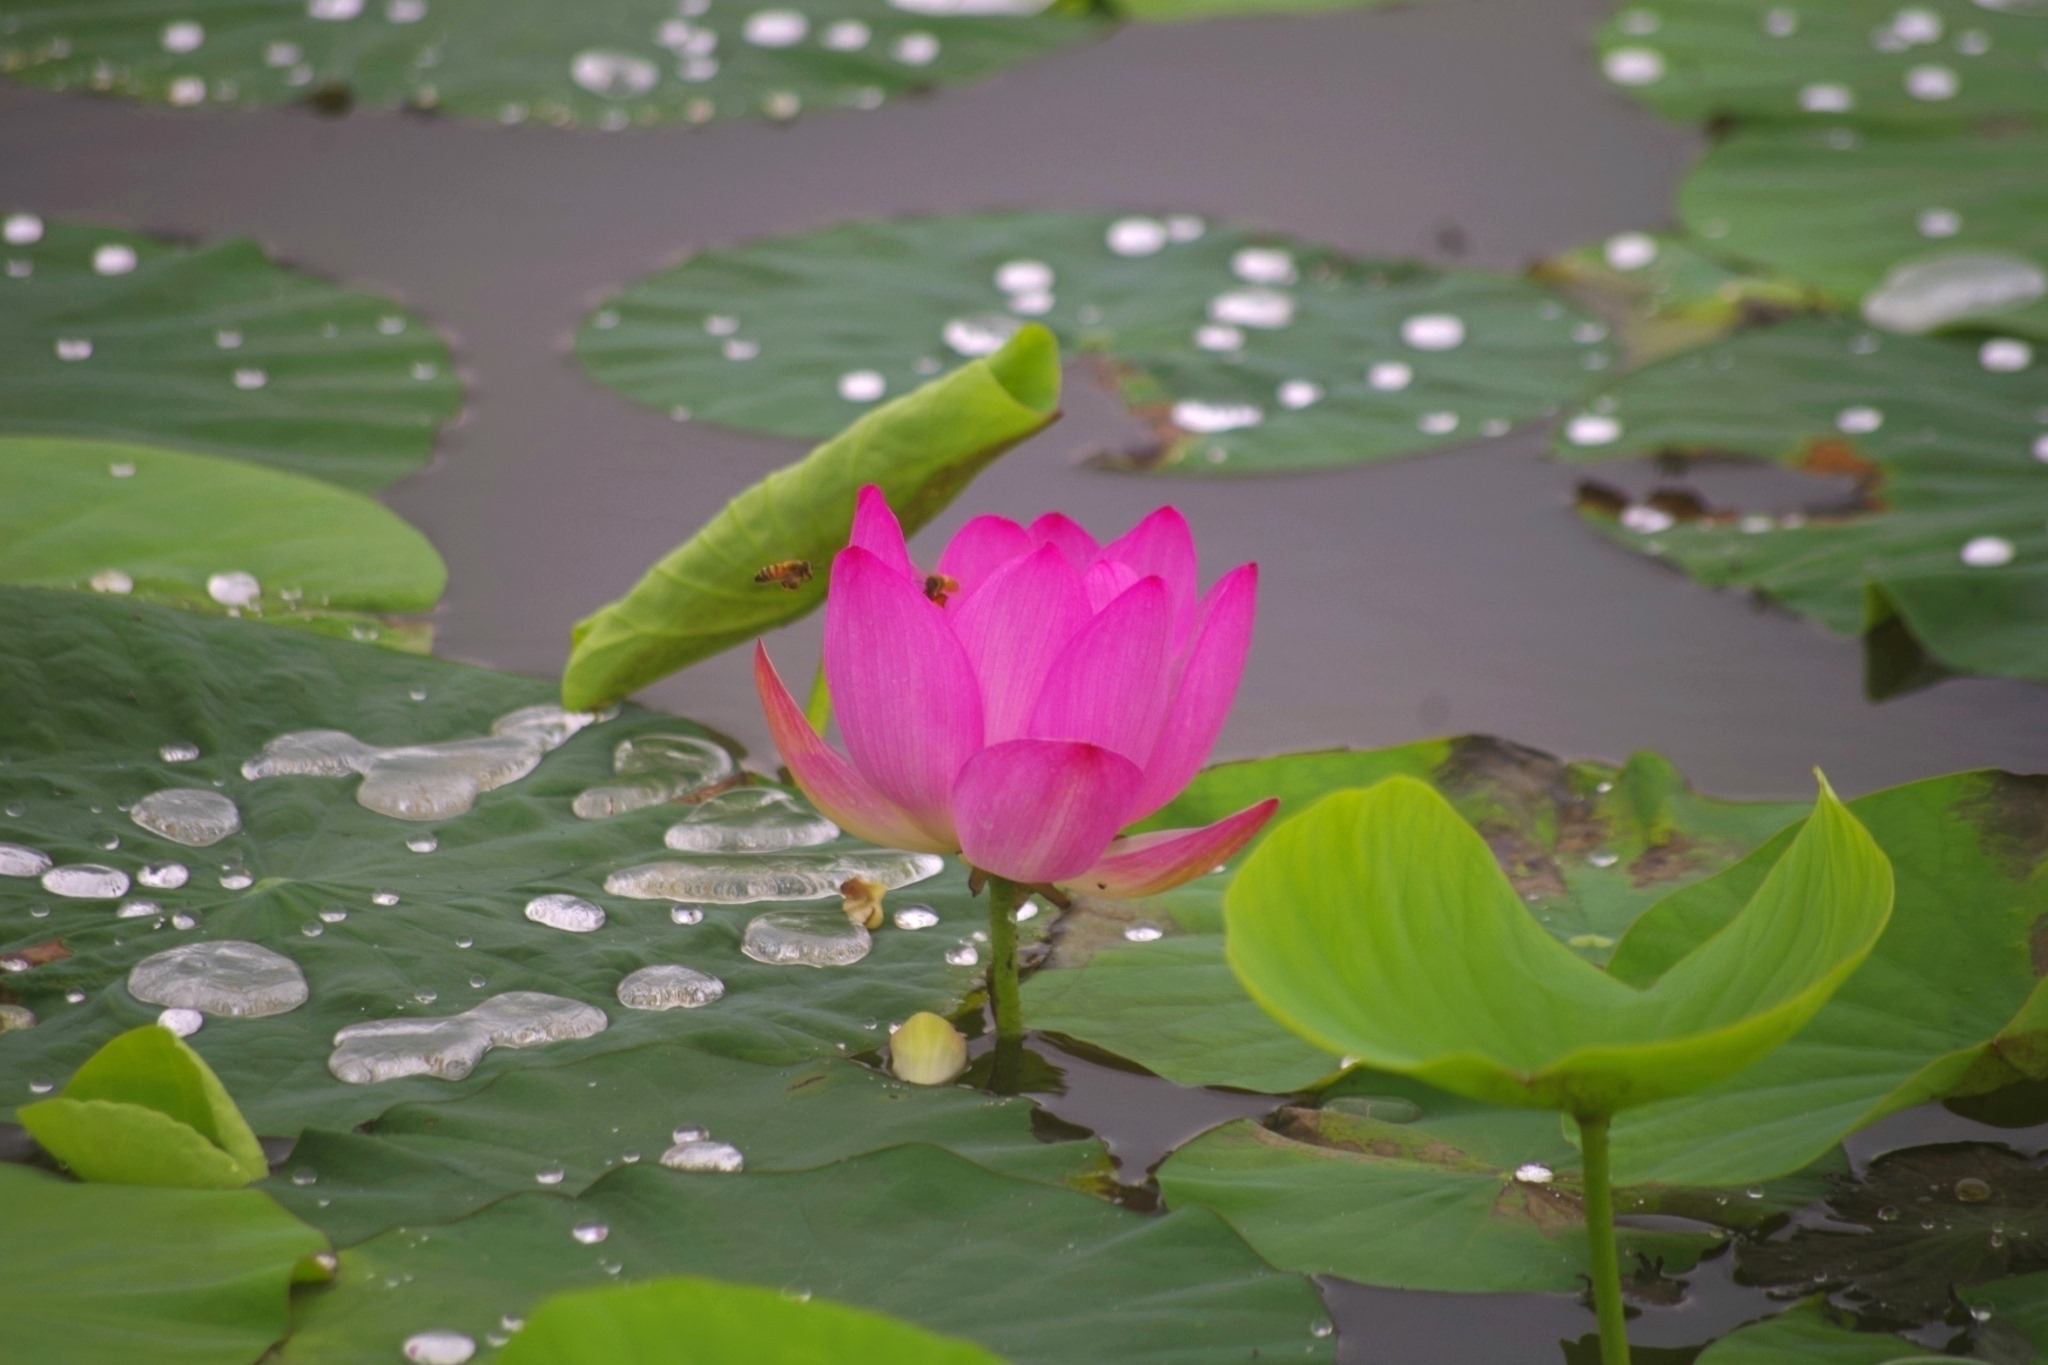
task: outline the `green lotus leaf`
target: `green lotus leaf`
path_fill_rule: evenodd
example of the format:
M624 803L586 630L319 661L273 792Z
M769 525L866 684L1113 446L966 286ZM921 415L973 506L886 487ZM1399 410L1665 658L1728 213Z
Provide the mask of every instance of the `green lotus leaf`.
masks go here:
M336 287L274 264L255 243L241 239L186 246L119 230L17 214L5 215L6 308L0 311L0 430L19 435L64 435L181 446L243 458L362 490L381 488L424 464L432 451L436 429L460 408L462 390L445 343L391 299ZM38 11L38 22L75 24L80 6ZM162 22L135 19L137 30L155 36ZM181 4L170 18L190 18L193 6Z
M1281 797L1283 813L1299 810L1330 792L1403 773L1432 783L1478 828L1537 921L1587 959L1602 963L1637 915L1671 890L1726 868L1805 810L1790 803L1721 801L1698 795L1663 756L1640 752L1621 766L1571 762L1487 737L1468 736L1370 751L1332 750L1221 764L1207 769L1149 823L1170 827L1203 825L1268 795ZM1062 919L1049 963L1024 985L1028 1022L1120 1055L1181 1084L1286 1092L1310 1085L1335 1071L1339 1059L1272 1020L1244 991L1225 962L1222 897L1227 878L1215 875L1143 902L1088 902ZM1124 932L1139 925L1163 931L1158 941L1127 943Z
M261 1358L287 1331L287 1298L297 1265L325 1250L324 1240L259 1192L168 1189L75 1183L15 1164L0 1163L0 1206L7 1210L8 1237L0 1238L0 1308L8 1357L41 1365L95 1365L144 1357L155 1365L213 1365Z
M775 1289L675 1276L637 1284L562 1293L543 1302L499 1358L509 1365L720 1365L743 1359L756 1365L814 1365L822 1361L888 1361L895 1365L1001 1365L999 1358L971 1343L941 1336L879 1314L823 1300L795 1300Z
M835 901L703 904L701 923L677 922L670 903L606 891L609 874L672 856L662 839L683 808L657 805L600 819L578 818L572 804L586 790L611 783L618 744L653 735L705 736L690 723L637 710L589 726L544 757L530 775L477 796L468 812L433 821L400 820L359 804L355 775L244 778L240 765L283 732L335 728L382 746L482 737L498 716L551 701L554 684L256 625L77 593L0 588L0 808L0 837L68 865L105 865L130 878L174 862L189 870L183 886L132 885L123 900L58 897L28 878L0 877L0 952L61 938L71 955L8 977L9 989L41 1022L0 1034L0 1072L26 1082L0 1102L28 1103L28 1082L57 1084L111 1037L159 1015L127 988L136 964L169 948L242 940L292 960L307 981L305 1004L259 1017L212 1016L190 1040L265 1136L362 1124L402 1102L454 1098L511 1071L666 1042L776 1066L879 1047L883 1026L923 1009L952 1013L979 984L979 968L950 958L987 919L958 863L891 898L934 908L934 928L876 931L867 957L844 967L769 965L742 952L745 925L765 910L806 908L843 923ZM451 1016L510 991L539 991L604 1011L603 1032L522 1049L495 1046L463 1079L421 1075L351 1085L329 1071L338 1029L363 1022ZM177 787L212 789L238 806L240 830L199 849L170 841L120 813L148 794ZM626 1009L617 997L624 976L648 965L684 965L719 978L724 997L701 1008ZM595 932L568 933L527 917L527 905L542 894L580 896L607 914ZM825 859L891 857L844 838L805 855Z
M878 0L832 0L795 9L678 8L671 0L603 0L567 7L540 0L324 0L311 6L295 0L147 0L140 4L95 0L58 6L7 0L3 67L18 80L59 89L88 86L175 105L262 106L306 101L323 110L408 107L503 123L615 129L636 125L750 117L791 118L804 111L875 108L890 98L977 80L1015 64L1099 36L1108 26L1085 15L1040 12L1032 1L995 6L891 5Z
M1545 412L1583 387L1587 369L1607 364L1606 329L1524 278L1473 270L1440 271L1411 261L1349 258L1325 247L1194 217L1035 212L849 222L811 233L702 252L611 299L585 322L576 351L594 378L638 401L727 425L795 437L821 437L884 394L906 392L953 357L983 355L1033 318L1051 328L1071 354L1088 356L1156 435L1144 449L1106 456L1111 464L1221 475L1352 465L1494 436Z
M1270 1269L1221 1220L1201 1209L1143 1215L1076 1192L1006 1177L934 1147L901 1146L810 1171L766 1174L684 1173L643 1163L610 1173L576 1200L540 1191L513 1196L425 1237L397 1230L343 1252L335 1285L299 1300L285 1365L393 1359L409 1335L428 1330L460 1332L480 1341L507 1315L523 1318L553 1294L613 1283L608 1267L629 1278L706 1274L851 1304L971 1341L1020 1365L1101 1365L1170 1360L1179 1365L1233 1365L1253 1358L1328 1361L1333 1349L1313 1285Z
M2017 1334L2037 1350L2048 1351L2048 1272L2014 1278L1970 1289L1962 1297L1978 1311L1988 1310L1992 1321Z
M1718 141L1681 186L1678 209L1689 230L1710 240L1713 251L1804 280L1825 297L1889 330L1911 332L1966 327L2048 340L2048 188L2036 171L2048 156L2048 132L2012 130L2001 136L1974 137L1874 132L1846 136L1806 130L1756 129Z
M1854 1329L1829 1307L1824 1298L1804 1301L1776 1315L1741 1328L1709 1345L1698 1357L1698 1365L1928 1365L1957 1358L1950 1352L1933 1353L1916 1343L1885 1333Z
M2040 461L2048 452L2040 366L2026 342L1881 338L1839 320L1804 319L1750 332L1622 377L1564 423L1558 454L1581 462L1635 456L1745 456L1855 480L1860 507L1782 514L1710 508L1684 492L1632 508L1604 495L1582 498L1596 520L1624 543L1678 566L1709 586L1750 588L1845 635L1904 629L1915 646L1953 670L2048 679L2048 507ZM1879 693L1897 688L1881 667L1884 656L1873 642L1871 684Z
M1315 1044L1476 1099L1596 1117L1701 1088L1754 1062L1799 1029L1865 958L1885 926L1893 904L1891 868L1866 831L1824 785L1814 813L1747 906L1714 936L1645 987L1628 984L1580 958L1541 929L1478 834L1441 795L1417 779L1396 776L1367 789L1330 795L1270 834L1245 863L1226 897L1227 952L1232 968L1263 1007Z
M471 1095L450 1101L400 1104L357 1131L307 1130L269 1189L278 1200L345 1247L398 1226L420 1227L455 1221L500 1198L534 1189L537 1171L549 1171L558 1192L575 1195L612 1170L639 1160L651 1165L670 1147L678 1126L696 1127L741 1149L748 1172L809 1170L910 1141L940 1146L992 1170L1050 1184L1092 1188L1107 1177L1108 1159L1099 1141L1050 1141L1038 1133L1033 1104L1023 1099L996 1100L966 1087L907 1087L870 1068L837 1057L777 1068L722 1057L666 1041L562 1065L540 1065L506 1075Z
M322 481L234 459L102 441L0 436L0 583L95 589L210 612L260 613L267 621L400 643L411 636L358 613L410 613L431 610L447 578L442 559L420 533L369 497Z
M796 464L777 471L739 494L703 529L652 567L631 592L578 623L562 686L565 704L580 709L609 703L687 665L809 613L824 599L829 561L846 543L860 486L880 485L908 533L928 522L989 462L1054 419L1059 395L1058 346L1044 329L1027 326L996 351L865 415ZM801 562L809 577L786 584L760 580L764 568Z
M1597 40L1606 77L1666 115L1687 121L1722 119L1835 126L1845 123L1907 127L1963 127L1993 120L2048 121L2048 90L2040 79L2043 34L2030 0L1929 0L1906 7L1877 6L1852 0L1761 7L1746 0L1651 0L1622 7L1601 30Z
M202 1188L235 1188L268 1175L268 1164L253 1132L210 1067L171 1030L153 1025L134 1029L113 1039L81 1067L58 1097L21 1107L16 1118L41 1145L82 1179L98 1182Z

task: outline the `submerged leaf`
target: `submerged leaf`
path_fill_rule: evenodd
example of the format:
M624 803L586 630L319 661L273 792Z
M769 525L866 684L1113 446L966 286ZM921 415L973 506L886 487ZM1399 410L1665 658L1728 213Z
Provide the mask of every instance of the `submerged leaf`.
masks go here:
M893 1365L1003 1365L997 1357L970 1343L940 1336L883 1315L824 1300L794 1298L778 1290L697 1278L674 1277L625 1286L561 1293L540 1304L500 1357L508 1365L716 1365L745 1359L751 1365L814 1365L822 1361L886 1361Z
M1229 961L1256 1000L1313 1043L1484 1101L1599 1116L1698 1089L1756 1062L1798 1029L1870 952L1892 909L1890 865L1862 827L1824 786L1814 813L1747 906L1713 937L1641 988L1613 978L1570 952L1537 925L1477 834L1434 790L1410 777L1394 777L1363 791L1339 792L1274 831L1247 860L1225 899Z
M6 256L23 273L4 282L7 307L0 314L0 407L9 434L78 436L190 447L230 455L363 490L381 488L421 466L431 454L436 429L460 408L462 389L445 342L393 300L328 284L274 264L253 241L231 240L189 247L119 230L17 214L6 215ZM41 12L71 33L81 17L76 5ZM138 36L158 37L160 23L130 19ZM181 0L174 18L189 18L192 6Z
M1059 395L1058 346L1044 329L1026 326L997 351L864 416L798 463L777 471L738 495L706 526L649 570L631 592L578 623L562 686L565 705L584 710L616 700L666 675L808 613L823 600L828 562L848 541L858 488L878 484L908 533L928 522L988 463L1054 419Z
M1607 330L1527 279L1477 270L1440 271L1410 260L1354 259L1324 247L1195 217L1039 212L860 221L704 253L638 284L594 314L578 338L578 355L596 378L639 401L725 424L789 436L819 437L883 394L906 391L953 357L984 355L1033 319L1052 329L1072 354L1089 356L1154 436L1143 449L1104 456L1113 465L1226 475L1350 465L1498 436L1579 391L1588 370L1608 363Z
M115 1037L82 1065L58 1097L22 1107L16 1118L42 1146L84 1180L99 1182L201 1188L235 1188L266 1176L269 1167L257 1139L214 1072L178 1036L166 1028L150 1024Z

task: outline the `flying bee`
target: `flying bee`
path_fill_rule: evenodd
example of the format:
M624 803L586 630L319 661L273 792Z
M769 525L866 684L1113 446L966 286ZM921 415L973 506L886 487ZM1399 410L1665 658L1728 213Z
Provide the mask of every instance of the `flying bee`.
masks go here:
M923 586L924 594L936 604L943 607L947 604L950 594L957 592L960 586L956 579L948 575L934 572L925 576Z
M791 559L768 564L754 575L753 582L760 585L775 584L788 591L795 591L813 578L813 571L809 560Z

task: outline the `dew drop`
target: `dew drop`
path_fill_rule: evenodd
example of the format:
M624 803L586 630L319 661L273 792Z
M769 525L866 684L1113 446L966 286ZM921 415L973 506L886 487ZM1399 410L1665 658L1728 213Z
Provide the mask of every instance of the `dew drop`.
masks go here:
M2010 540L1997 536L1986 535L1972 538L1960 550L1960 561L1968 567L1987 568L2003 567L2012 563L2016 556L2016 548Z
M189 847L209 847L241 829L240 815L235 803L222 793L204 789L174 788L159 791L141 798L130 809L130 817L136 825L161 837Z
M1854 105L1854 96L1848 87L1839 84L1821 82L1806 85L1798 93L1799 107L1806 112L1817 113L1840 113L1849 111Z
M849 965L866 957L873 943L868 929L850 922L843 913L787 910L767 912L754 918L745 929L741 949L748 958L771 965L799 965L822 968Z
M963 942L945 952L944 959L949 965L960 966L975 966L980 962L976 945L971 942Z
M1883 424L1883 413L1874 407L1858 405L1843 409L1836 416L1836 427L1845 434L1866 434L1877 431Z
M1570 420L1566 428L1566 438L1572 444L1583 447L1611 444L1619 438L1622 430L1620 422L1611 415L1596 413L1579 413Z
M893 922L898 929L908 931L923 930L937 925L941 919L931 907L924 905L905 906L894 913Z
M618 1002L627 1008L646 1011L699 1008L717 1002L724 993L724 984L715 976L682 965L662 964L640 968L624 978L617 989Z
M1554 1172L1549 1166L1536 1162L1530 1162L1518 1166L1514 1173L1514 1180L1526 1184L1549 1184L1554 1178Z
M783 9L760 10L748 16L742 30L745 41L756 46L771 48L790 47L802 41L809 29L808 19L800 12Z
M571 1236L577 1243L587 1246L600 1244L608 1238L610 1229L607 1225L601 1222L586 1222L575 1225L571 1230Z
M1434 352L1452 350L1462 345L1466 338L1466 330L1462 319L1453 314L1433 313L1412 316L1404 320L1401 329L1402 342L1414 349Z
M70 362L82 361L90 358L95 350L91 339L77 338L58 338L55 343L55 352L59 360Z
M44 225L39 216L29 213L13 213L0 220L0 237L6 244L18 246L31 245L39 241L44 233Z
M886 391L886 379L880 372L872 370L848 371L840 376L837 387L840 397L848 402L870 403L880 399Z
M701 907L678 905L671 908L671 921L679 925L693 925L703 922L704 912Z
M680 1142L666 1150L660 1159L664 1167L682 1172L738 1173L744 1169L744 1157L738 1148L723 1142L700 1139Z
M1225 402L1213 403L1200 400L1182 400L1172 404L1171 419L1175 425L1186 431L1205 434L1212 434L1258 426L1264 419L1263 411L1254 404Z
M645 58L616 51L592 49L577 53L570 63L570 78L580 88L606 99L622 99L644 96L654 89L660 79L660 72L655 63Z
M260 599L262 589L260 583L253 575L242 570L211 574L206 585L208 596L221 605L233 608L245 608L255 605Z
M1129 217L1114 221L1108 228L1105 240L1108 249L1117 256L1129 258L1152 256L1164 248L1170 238L1167 226L1155 219L1140 217Z
M431 834L410 837L406 842L406 847L412 852L424 854L436 851L438 847L438 840L436 836Z
M459 1332L444 1330L430 1330L413 1334L405 1340L402 1350L406 1360L414 1365L466 1365L475 1355L476 1345L473 1339ZM314 6L339 4L342 0L313 0ZM348 0L348 3L357 4L360 0Z
M51 867L41 875L41 884L44 890L54 895L78 899L113 900L126 895L130 887L130 878L118 869L96 864L80 864Z
M1384 361L1375 363L1368 372L1368 383L1375 391L1390 392L1405 390L1412 383L1414 375L1412 367L1404 361Z
M1146 943L1158 941L1164 937L1163 930L1156 925L1140 923L1126 926L1122 932L1123 938L1132 943Z
M157 1019L158 1025L181 1037L187 1037L198 1031L204 1024L205 1016L197 1010L189 1008L175 1007L162 1010Z
M1912 67L1905 76L1905 89L1912 98L1924 101L1943 101L1954 97L1959 92L1960 82L1957 73L1951 68L1935 63Z
M604 910L587 900L570 894L552 893L535 897L527 903L524 914L528 920L553 928L574 933L588 933L601 928L607 919Z
M53 860L39 850L12 843L0 843L0 876L15 877L40 877L52 869Z
M2033 347L2023 339L2000 337L1987 340L1979 348L1979 363L1985 370L1996 373L2012 373L2027 369L2034 361Z
M1639 232L1624 232L1610 237L1604 244L1603 257L1609 267L1618 271L1631 272L1643 269L1654 263L1659 253L1658 243L1650 234Z
M159 749L159 758L166 763L180 763L193 761L200 757L200 748L195 744L183 741L174 741L163 744Z
M137 880L145 887L161 890L173 890L184 886L189 879L189 870L182 864L175 862L146 864L137 875Z
M1667 68L1664 56L1656 49L1640 46L1614 48L1605 54L1602 64L1604 73L1610 81L1622 86L1639 87L1654 84L1663 78Z
M133 248L125 244L107 244L96 248L93 257L93 270L101 276L117 276L132 272L138 264L137 254Z
M1322 387L1312 381L1301 379L1292 379L1283 382L1277 389L1276 397L1282 407L1292 410L1298 410L1313 405L1325 395Z

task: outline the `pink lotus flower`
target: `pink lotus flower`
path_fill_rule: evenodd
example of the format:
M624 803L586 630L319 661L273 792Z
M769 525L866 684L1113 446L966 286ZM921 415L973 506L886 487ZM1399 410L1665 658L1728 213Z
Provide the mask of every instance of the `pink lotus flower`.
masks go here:
M834 559L826 610L824 662L847 758L812 730L760 644L754 674L774 740L795 781L822 812L861 839L903 849L961 853L976 869L1021 884L1060 885L1097 896L1134 897L1162 891L1215 867L1250 840L1278 805L1269 799L1208 826L1117 838L1119 830L1161 808L1185 786L1207 758L1237 688L1255 616L1257 566L1242 564L1198 595L1196 550L1186 521L1171 506L1157 511L1105 548L1064 515L1047 514L1027 528L991 515L972 519L949 543L930 577L913 566L897 519L875 486L860 493L849 546Z

